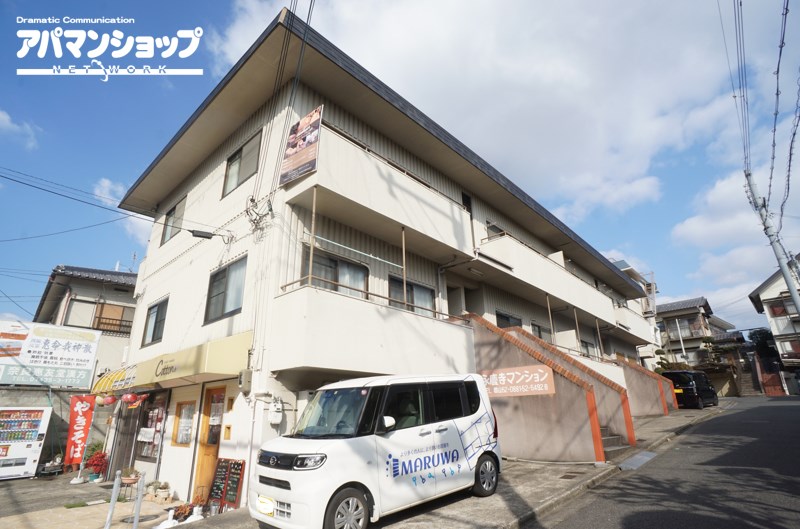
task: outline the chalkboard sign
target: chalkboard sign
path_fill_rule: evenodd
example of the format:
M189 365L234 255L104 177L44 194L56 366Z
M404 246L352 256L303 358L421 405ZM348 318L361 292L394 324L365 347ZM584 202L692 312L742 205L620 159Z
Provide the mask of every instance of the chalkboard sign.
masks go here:
M216 468L209 496L209 500L213 500L219 503L221 510L225 507L238 508L245 466L245 460L237 460L222 458L218 458Z

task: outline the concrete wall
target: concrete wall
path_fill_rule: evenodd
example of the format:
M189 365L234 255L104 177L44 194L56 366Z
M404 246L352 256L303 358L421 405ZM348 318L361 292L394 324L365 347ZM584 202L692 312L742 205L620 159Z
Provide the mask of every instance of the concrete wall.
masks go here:
M554 375L555 395L492 398L492 405L498 421L500 441L504 456L530 460L583 462L604 460L595 400L595 393L591 386L522 342L478 316L471 315L475 336L476 365L477 371L542 364L552 367Z
M47 388L2 388L0 392L0 405L4 407L43 407L52 406L53 410L44 443L40 460L42 462L50 461L55 454L65 454L68 432L70 408L70 396L75 395L82 395L86 393L75 391L54 390L49 394ZM94 419L87 444L97 441L104 441L108 428L107 421L113 409L113 405L108 407L96 407Z
M667 379L647 370L639 365L621 358L619 364L625 376L632 414L637 417L645 416L668 415L670 407L677 409L674 399L674 394L671 382Z
M635 446L636 442L628 399L628 395L625 388L587 367L569 355L560 351L553 346L519 328L506 329L511 334L587 383L592 385L595 393L599 422L602 427L607 427L612 434L621 435L627 444Z

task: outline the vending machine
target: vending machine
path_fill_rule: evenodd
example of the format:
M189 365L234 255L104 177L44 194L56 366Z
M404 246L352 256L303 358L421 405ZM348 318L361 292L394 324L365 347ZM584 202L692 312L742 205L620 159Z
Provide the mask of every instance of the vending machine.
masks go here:
M0 407L0 479L31 477L35 475L53 407Z

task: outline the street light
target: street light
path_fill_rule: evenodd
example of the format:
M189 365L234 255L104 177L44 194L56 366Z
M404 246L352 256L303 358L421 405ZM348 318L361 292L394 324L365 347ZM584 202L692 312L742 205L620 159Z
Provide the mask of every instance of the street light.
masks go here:
M207 231L199 230L189 230L192 236L196 238L208 239L212 239L214 236L218 236L222 238L224 243L228 244L232 241L234 236L232 232L228 232L227 234L215 233Z

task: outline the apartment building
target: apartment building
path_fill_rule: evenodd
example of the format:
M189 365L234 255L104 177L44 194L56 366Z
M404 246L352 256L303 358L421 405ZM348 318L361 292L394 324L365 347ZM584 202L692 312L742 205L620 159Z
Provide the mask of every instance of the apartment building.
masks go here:
M324 383L351 377L389 373L455 373L475 370L476 337L467 314L472 313L500 327L519 327L567 352L603 360L623 356L637 361L637 347L652 343L652 327L642 315L643 288L507 178L286 9L279 14L127 192L119 207L152 217L155 222L135 292L138 301L127 368L114 376L113 390L145 395L139 407L120 411L120 453L138 468L169 482L178 498L208 497L217 459L236 459L249 466L260 442L290 430L313 389Z
M780 271L776 271L752 292L748 296L757 312L766 315L770 331L772 332L783 366L793 370L800 367L800 318L797 308L792 300L786 283Z

